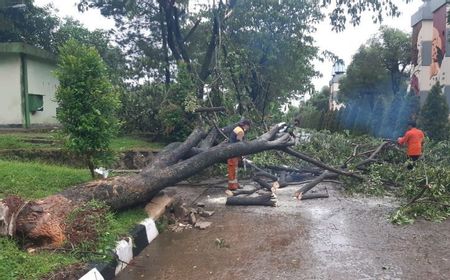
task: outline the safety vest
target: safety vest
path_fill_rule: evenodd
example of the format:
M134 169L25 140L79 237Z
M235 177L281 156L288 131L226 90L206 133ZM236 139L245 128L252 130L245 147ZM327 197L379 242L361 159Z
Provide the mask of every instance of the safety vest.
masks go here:
M237 135L242 132L243 133L244 133L244 129L242 127L238 126L234 128L230 135L230 143L235 143L240 141L237 139Z

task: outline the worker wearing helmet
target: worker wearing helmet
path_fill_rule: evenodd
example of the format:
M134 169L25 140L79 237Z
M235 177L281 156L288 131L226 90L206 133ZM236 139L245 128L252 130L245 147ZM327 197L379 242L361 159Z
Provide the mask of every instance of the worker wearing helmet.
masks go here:
M233 191L239 188L237 177L238 165L240 157L234 157L227 160L228 170L228 189ZM240 121L236 127L233 130L230 135L229 142L231 143L235 143L243 141L246 132L250 129L251 122L245 119Z

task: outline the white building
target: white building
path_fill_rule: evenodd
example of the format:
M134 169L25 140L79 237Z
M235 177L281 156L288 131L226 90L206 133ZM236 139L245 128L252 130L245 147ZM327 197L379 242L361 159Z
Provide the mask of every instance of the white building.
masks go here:
M56 68L56 57L50 53L23 43L0 43L0 92L2 99L0 103L0 127L22 127L26 128L38 126L45 126L57 124L56 115L56 109L57 105L54 99L56 89L58 85L58 80L52 73Z

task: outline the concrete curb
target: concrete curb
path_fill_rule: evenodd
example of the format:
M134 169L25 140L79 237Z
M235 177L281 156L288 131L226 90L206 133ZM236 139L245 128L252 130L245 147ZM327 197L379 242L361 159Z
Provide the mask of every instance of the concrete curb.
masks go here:
M91 270L78 280L111 280L126 267L129 262L135 257L158 236L159 233L156 227L155 221L151 218L147 218L138 225L133 228L130 233L130 236L117 242L115 252L117 255L119 260L104 264L95 264Z

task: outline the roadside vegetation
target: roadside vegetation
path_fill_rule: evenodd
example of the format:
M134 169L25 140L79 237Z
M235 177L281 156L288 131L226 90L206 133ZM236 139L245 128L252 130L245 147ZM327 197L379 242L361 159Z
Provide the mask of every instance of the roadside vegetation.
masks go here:
M45 279L51 274L73 264L81 264L93 261L108 261L113 259L113 251L115 244L121 237L126 235L133 226L148 216L142 208L131 209L120 213L111 213L102 203L93 201L82 209L78 209L72 214L74 233L81 223L88 223L97 226L91 226L92 231L79 234L61 250L41 250L30 254L24 249L27 245L25 240L15 240L5 237L0 237L0 274L2 279L22 279L26 280ZM68 187L92 180L88 170L65 166L45 164L41 162L31 162L15 161L0 159L0 199L10 195L15 195L27 200L38 199L61 191ZM117 140L115 148L123 150L134 148L157 148L159 144L153 145L141 140L129 137ZM13 140L28 138L35 138L36 135L12 135L0 134L0 139L8 139L3 144ZM17 141L17 145L11 148L19 148L33 149L34 144L30 143Z

